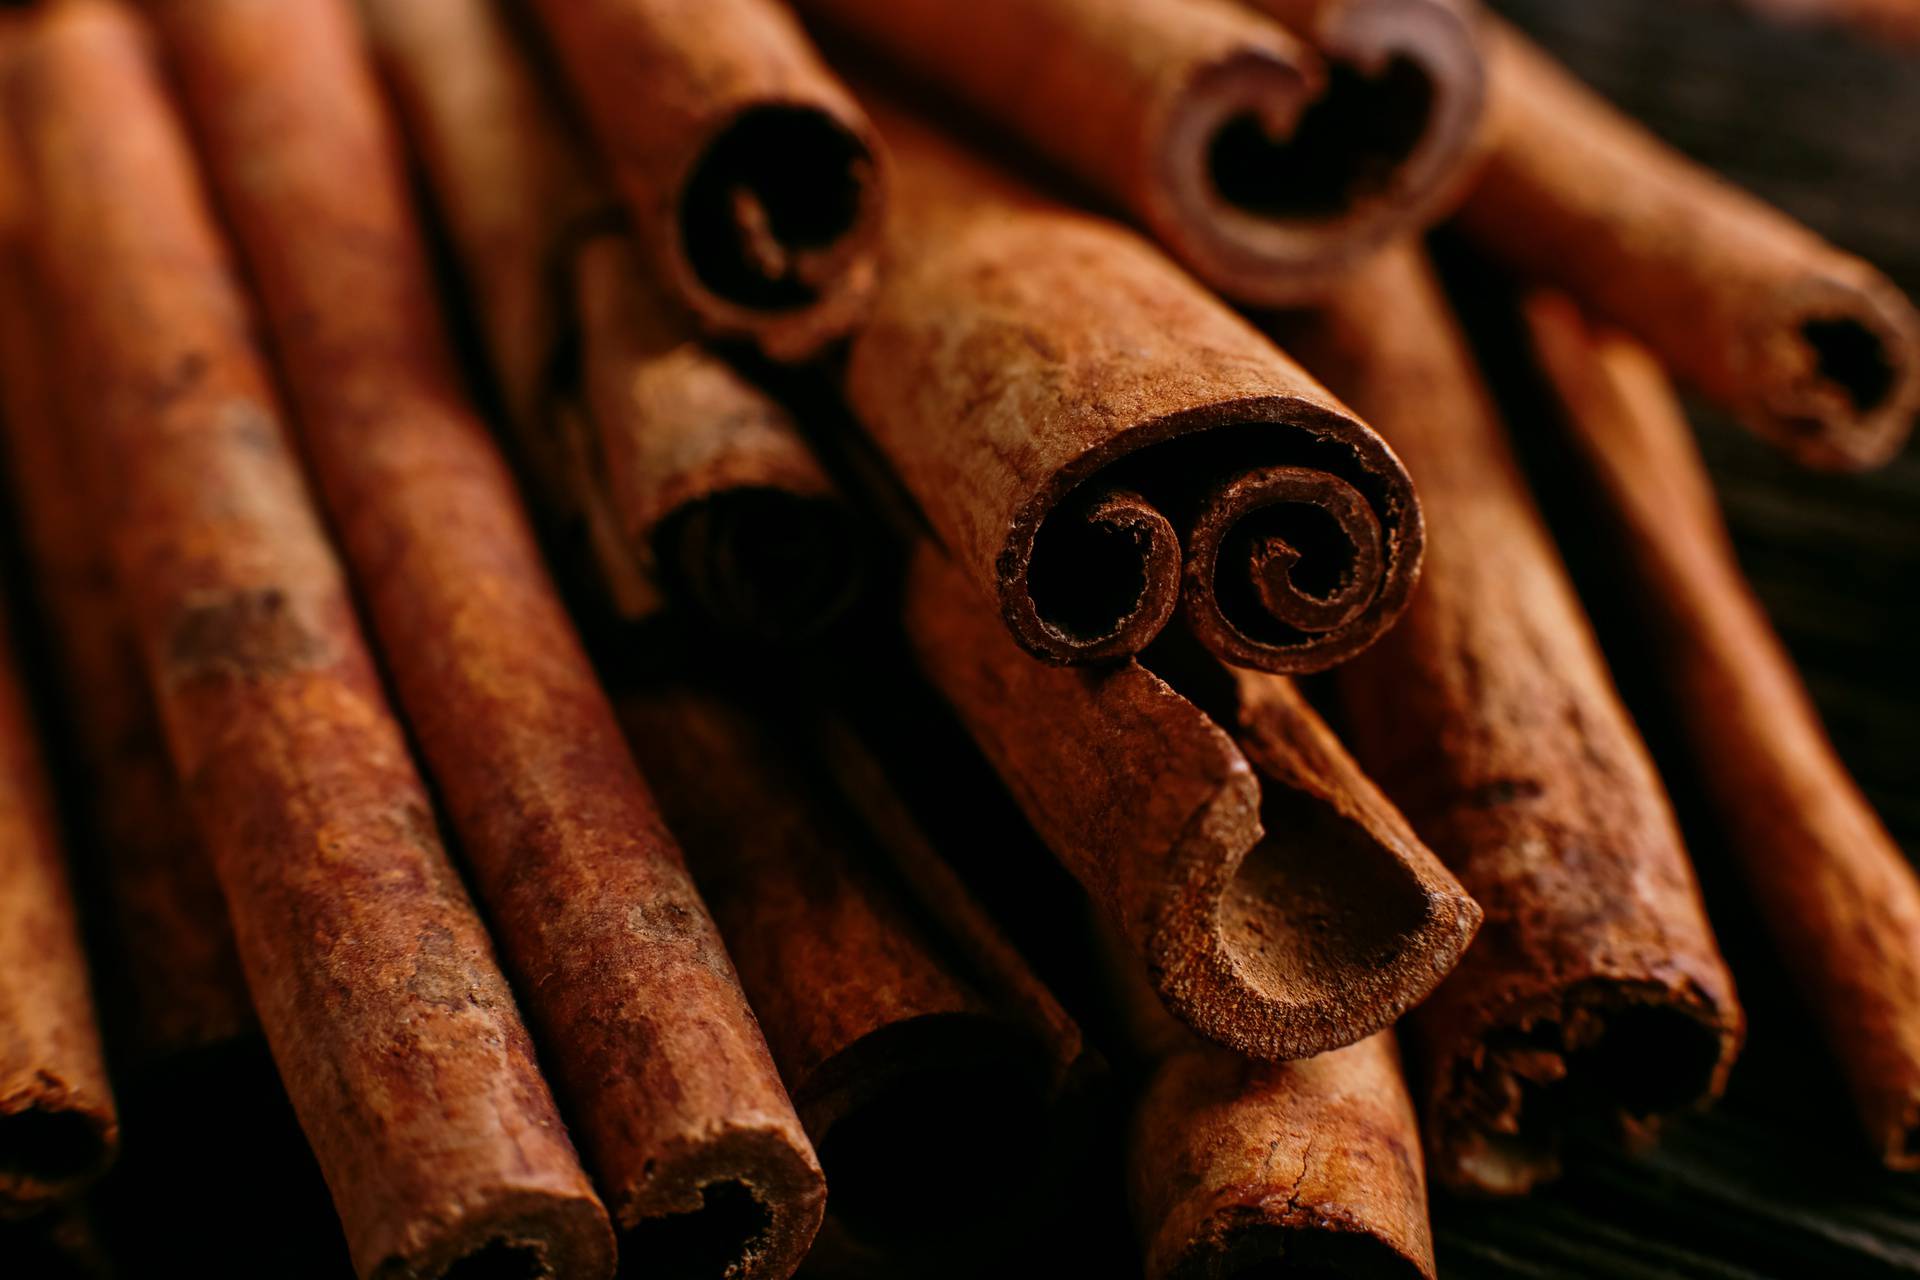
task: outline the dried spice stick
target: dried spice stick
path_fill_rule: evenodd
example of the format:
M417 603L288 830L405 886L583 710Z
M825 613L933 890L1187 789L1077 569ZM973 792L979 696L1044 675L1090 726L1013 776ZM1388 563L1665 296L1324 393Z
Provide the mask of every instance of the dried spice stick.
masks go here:
M1323 669L1360 651L1399 616L1418 571L1422 530L1413 491L1398 461L1373 432L1252 328L1123 227L1041 200L903 116L888 111L883 122L898 165L888 236L892 262L869 323L852 345L846 388L855 413L976 589L995 599L1019 643L1054 663L1119 658L1142 649L1166 624L1178 600L1204 644L1229 660L1286 672Z
M548 577L511 479L485 425L465 401L439 314L397 147L344 0L168 0L157 4L215 183L256 279L300 416L301 433L406 708L567 1106L636 1265L668 1267L685 1258L720 1259L743 1275L787 1274L818 1225L824 1191L817 1166L715 929L623 741L619 726Z
M1902 447L1920 410L1920 316L1894 285L1872 267L1682 157L1591 93L1516 32L1495 23L1489 28L1489 156L1460 214L1463 225L1489 252L1574 295L1583 305L1640 337L1679 376L1733 411L1743 423L1807 465L1854 469L1882 464Z
M1058 859L1074 874L1137 956L1169 1011L1203 1036L1258 1058L1297 1058L1348 1044L1388 1024L1428 993L1460 957L1478 921L1479 911L1397 818L1284 680L1268 680L1265 697L1292 701L1285 718L1250 707L1247 753L1208 716L1135 661L1107 670L1065 670L1036 661L1014 646L959 570L931 547L921 547L909 574L904 621L917 657ZM1265 794L1248 756L1270 773Z
M0 1026L6 1030L0 1037L0 1217L29 1213L75 1194L107 1169L118 1145L118 1121L102 1054L88 976L48 785L22 687L12 666L4 625L0 625Z
M1787 24L1844 27L1896 46L1911 49L1920 48L1920 3L1915 0L1743 0L1747 7L1771 19Z
M669 821L684 841L827 1171L831 1207L821 1249L839 1265L894 1263L946 1269L977 1259L1020 1221L1043 1209L1053 1107L1082 1053L1079 1033L1034 979L989 937L985 963L963 964L977 930L946 933L966 909L949 902L931 916L879 876L877 842L902 836L898 803L863 770L864 797L843 797L799 764L793 745L715 696L680 688L639 691L623 700L623 713L645 768L658 780ZM911 861L930 857L911 829L900 853ZM867 799L885 807L882 826L866 825Z
M238 1039L257 1030L217 882L178 788L133 638L120 617L104 546L77 495L84 487L65 453L49 378L53 360L42 332L44 313L19 250L20 227L9 210L0 245L0 414L15 506L35 571L35 586L63 678L64 708L84 760L93 851L112 918L118 977L125 987L129 1055L146 1064ZM0 139L0 189L18 182L8 142Z
M775 360L805 359L859 323L878 270L878 226L884 203L884 165L872 131L852 98L821 61L795 17L779 0L535 0L535 6L614 173L645 256L659 279L716 336L750 338Z
M1663 1114L1717 1095L1741 1039L1742 1021L1662 785L1625 711L1461 338L1426 264L1411 244L1382 255L1311 320L1288 331L1302 354L1402 449L1428 506L1429 555L1421 591L1398 628L1337 678L1356 755L1487 912L1479 942L1409 1023L1423 1066L1419 1087L1431 1172L1444 1186L1515 1193L1556 1172L1558 1137L1569 1115L1592 1115L1635 1133L1649 1132Z
M1856 1107L1877 1150L1892 1168L1920 1168L1920 881L1836 756L1786 652L1741 575L1706 472L1672 389L1648 353L1623 334L1591 330L1566 299L1540 294L1527 306L1535 350L1559 398L1566 422L1635 578L1669 691L1748 884L1855 1094Z
M439 843L430 802L354 622L351 601L280 424L269 372L254 346L246 306L141 30L130 12L95 0L76 0L44 10L11 97L36 204L33 243L59 329L61 410L89 457L113 460L88 472L130 623L139 640L176 766L219 876L249 987L280 1070L335 1199L360 1274L383 1277L513 1268L525 1276L605 1276L612 1268L607 1219L574 1156L485 933Z

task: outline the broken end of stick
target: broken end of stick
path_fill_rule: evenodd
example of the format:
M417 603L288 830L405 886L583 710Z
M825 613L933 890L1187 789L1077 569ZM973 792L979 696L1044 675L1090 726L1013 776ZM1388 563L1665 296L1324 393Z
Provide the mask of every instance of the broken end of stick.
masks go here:
M409 1239L395 1242L369 1270L370 1280L573 1280L608 1280L614 1268L614 1239L603 1207L594 1195L521 1189L498 1192L484 1206L447 1205L437 1223L421 1215L412 1226Z
M727 1276L732 1280L778 1280L793 1273L811 1246L824 1216L827 1188L811 1144L791 1121L772 1116L763 1128L740 1128L715 1140L690 1144L653 1166L647 1181L614 1209L621 1228L620 1252L636 1273Z
M92 1089L69 1087L39 1071L34 1079L0 1099L0 1218L31 1213L72 1197L99 1178L111 1165L118 1150L119 1130L111 1100L93 1095Z

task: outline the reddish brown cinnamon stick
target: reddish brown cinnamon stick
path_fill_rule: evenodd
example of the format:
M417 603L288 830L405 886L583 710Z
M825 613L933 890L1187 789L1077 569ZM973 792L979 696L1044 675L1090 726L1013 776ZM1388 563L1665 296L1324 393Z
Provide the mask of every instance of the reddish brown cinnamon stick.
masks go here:
M108 1168L118 1144L118 1121L102 1055L87 971L48 786L23 690L12 667L4 619L0 617L0 1029L0 1186L0 1217L29 1213L75 1194Z
M1895 1168L1920 1168L1920 882L1835 754L1791 662L1742 577L1707 474L1671 388L1647 352L1622 334L1591 331L1566 299L1540 294L1527 307L1536 352L1560 399L1563 415L1637 582L1667 683L1746 880L1853 1090L1858 1113L1882 1159Z
M742 1275L785 1275L804 1252L821 1214L821 1175L714 928L621 737L620 729L547 575L510 478L484 424L465 402L443 330L398 151L343 0L166 0L157 4L213 177L257 281L299 411L303 438L396 682L567 1104L637 1265L667 1267L685 1250L724 1259Z
M1807 465L1854 469L1882 464L1902 447L1920 410L1920 314L1880 272L1675 153L1586 89L1517 33L1496 23L1489 31L1489 158L1460 214L1463 225L1486 249L1541 280L1553 283L1648 343L1675 373L1736 413L1743 423Z
M1190 270L1231 298L1254 305L1297 303L1330 283L1338 271L1401 232L1425 224L1466 154L1478 118L1481 78L1471 28L1439 3L1281 5L1298 33L1324 46L1332 73L1288 31L1228 0L822 0L802 0L801 8L839 25L920 78L932 81L1037 147L1133 215Z
M1782 24L1848 27L1858 33L1908 49L1920 49L1920 0L1744 0L1747 7Z
M1666 1113L1717 1095L1740 1041L1742 1022L1660 780L1612 687L1604 663L1434 279L1411 244L1386 253L1290 336L1308 361L1386 430L1413 470L1429 512L1429 563L1421 591L1399 627L1338 679L1357 756L1488 913L1480 941L1409 1023L1424 1063L1419 1089L1433 1175L1449 1187L1515 1193L1556 1172L1558 1137L1566 1116L1584 1113L1645 1133Z
M1056 856L1079 880L1137 956L1169 1011L1202 1035L1259 1058L1298 1058L1353 1042L1391 1022L1430 991L1464 951L1480 914L1365 780L1286 682L1262 676L1266 698L1291 702L1286 719L1250 712L1247 751L1168 685L1133 661L1106 671L1064 670L1038 662L1016 648L959 571L931 548L922 547L909 574L905 621L917 656ZM1270 777L1264 795L1248 756Z
M880 875L876 842L892 839L911 865L931 855L872 770L842 771L861 791L842 798L804 767L793 745L716 697L682 689L639 692L622 703L627 724L676 832L682 835L827 1171L831 1208L821 1247L836 1262L946 1271L988 1252L1007 1231L1044 1207L1052 1106L1081 1055L1079 1032L1040 986L978 922L982 918L950 901L927 914ZM864 824L876 801L884 819L878 828Z
M223 888L252 996L285 1082L332 1191L361 1275L441 1277L456 1268L515 1268L526 1276L606 1276L612 1265L606 1218L572 1152L485 934L440 845L429 800L353 620L352 604L279 423L269 372L253 347L246 306L140 28L126 10L94 0L72 0L44 10L11 102L35 196L34 245L60 332L62 410L90 459L93 499L178 768Z
M257 1029L216 881L177 786L134 641L119 614L104 547L83 504L75 499L85 486L65 453L49 380L54 359L43 332L44 308L30 282L18 239L25 229L8 212L0 246L0 408L14 497L63 681L64 708L84 759L91 840L112 916L118 976L125 989L129 1054L147 1063L237 1039ZM5 139L0 188L18 184L10 139Z
M1140 650L1163 628L1178 599L1204 644L1229 660L1287 672L1323 669L1360 651L1396 619L1417 574L1422 539L1417 504L1397 459L1362 422L1239 318L1122 227L1039 199L904 116L888 110L883 121L899 170L887 237L893 261L869 325L853 342L847 386L854 410L976 589L993 597L1020 644L1052 662L1114 659Z
M876 140L858 107L814 51L797 21L779 0L537 0L535 5L607 157L646 257L660 280L717 336L750 338L776 360L805 359L859 323L878 269L878 225L884 203L884 167Z

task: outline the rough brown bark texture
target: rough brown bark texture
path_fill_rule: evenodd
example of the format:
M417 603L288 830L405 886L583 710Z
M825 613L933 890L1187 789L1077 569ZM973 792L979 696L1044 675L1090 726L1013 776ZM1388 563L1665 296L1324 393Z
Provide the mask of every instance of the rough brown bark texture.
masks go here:
M882 117L898 168L887 242L893 259L869 323L852 345L846 388L855 413L974 588L994 599L1019 643L1050 662L1110 661L1144 649L1183 601L1187 619L1209 648L1231 660L1282 671L1318 670L1358 653L1399 615L1418 572L1422 532L1416 500L1397 459L1369 429L1255 330L1125 228L1041 199L897 111Z
M1429 508L1429 562L1422 589L1400 626L1338 682L1356 755L1487 912L1480 940L1408 1025L1422 1060L1421 1096L1430 1169L1445 1186L1515 1193L1556 1172L1558 1139L1566 1116L1583 1113L1643 1133L1667 1113L1717 1095L1741 1039L1742 1020L1660 780L1624 709L1443 297L1414 245L1384 254L1292 335L1305 358L1386 432L1405 456Z
M817 1259L882 1274L963 1268L1045 1209L1059 1095L1070 1086L1083 1049L1078 1030L965 897L866 756L838 745L839 781L803 765L798 736L783 736L716 696L676 687L635 692L622 703L628 727L714 908L798 1106L826 1166L831 1208Z
M885 160L859 107L814 51L795 17L780 0L536 0L535 4L628 206L642 250L660 281L716 336L750 338L776 360L807 358L858 324L878 274L878 228L885 201Z
M1488 252L1572 294L1586 307L1644 340L1675 373L1733 411L1743 423L1807 465L1854 469L1882 464L1902 447L1920 410L1920 317L1898 288L1872 267L1676 153L1580 84L1513 29L1492 22L1489 29L1488 157L1460 213L1461 223Z
M930 546L921 547L909 572L905 622L917 658L1001 776L1038 832L1147 967L1151 982L1172 1013L1202 1035L1255 1057L1298 1058L1352 1042L1388 1024L1429 992L1462 954L1479 912L1366 781L1285 680L1260 675L1262 697L1289 703L1285 720L1249 704L1246 748L1137 661L1106 670L1062 669L1020 652L955 567ZM1318 726L1289 740L1286 726Z
M1876 1151L1892 1168L1920 1168L1920 881L1835 754L1792 663L1740 572L1705 469L1671 387L1648 352L1622 333L1592 329L1565 298L1540 294L1527 307L1535 348L1634 577L1668 688L1747 884L1854 1094L1856 1107Z
M395 680L570 1114L637 1264L666 1266L690 1236L750 1273L785 1274L816 1230L823 1194L819 1172L719 937L623 740L618 723L549 579L504 461L462 392L408 198L400 155L343 0L165 0L157 5L218 190L245 252L299 412L300 431ZM742 1196L754 1211L745 1220L715 1206L715 1195Z
M613 1259L606 1217L574 1155L487 937L440 843L430 802L356 624L346 582L304 487L228 255L136 18L99 0L76 0L45 9L11 100L35 197L34 246L59 330L62 410L90 459L91 497L182 781L223 888L250 991L277 1063L333 1195L361 1275L440 1277L457 1266L517 1267L525 1276L607 1276Z

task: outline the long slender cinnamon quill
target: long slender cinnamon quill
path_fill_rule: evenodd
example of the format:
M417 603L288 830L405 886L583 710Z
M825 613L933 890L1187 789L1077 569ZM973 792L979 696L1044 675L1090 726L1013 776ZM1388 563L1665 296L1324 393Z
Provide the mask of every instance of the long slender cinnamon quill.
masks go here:
M1408 1025L1423 1065L1419 1087L1431 1170L1444 1185L1513 1194L1556 1172L1559 1133L1568 1116L1584 1114L1645 1134L1666 1114L1717 1095L1741 1040L1742 1021L1661 782L1611 684L1606 667L1443 299L1415 245L1384 254L1289 335L1312 366L1355 401L1403 450L1429 506L1429 565L1421 591L1398 628L1337 678L1355 754L1487 912L1480 940Z
M1527 305L1535 350L1559 397L1565 421L1633 573L1665 678L1739 865L1853 1092L1860 1119L1883 1161L1895 1168L1920 1168L1920 881L1840 762L1788 657L1740 573L1705 470L1671 387L1647 352L1622 334L1590 328L1565 298L1542 294Z
M198 127L209 170L253 273L298 410L302 437L413 729L432 770L567 1107L637 1265L665 1266L690 1238L748 1274L785 1274L803 1253L819 1221L824 1193L818 1168L721 943L548 576L508 471L485 425L466 401L444 330L396 144L345 0L163 0L155 5Z

